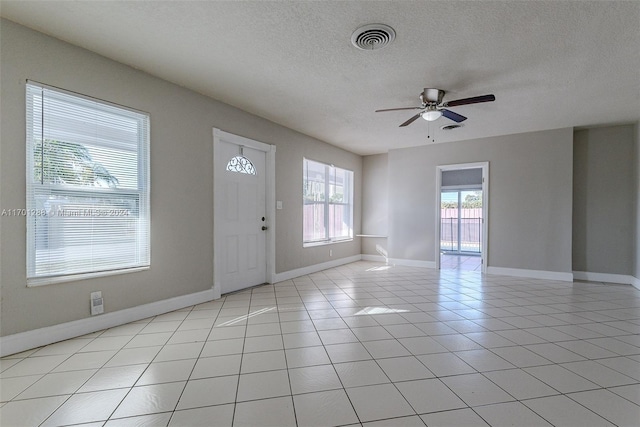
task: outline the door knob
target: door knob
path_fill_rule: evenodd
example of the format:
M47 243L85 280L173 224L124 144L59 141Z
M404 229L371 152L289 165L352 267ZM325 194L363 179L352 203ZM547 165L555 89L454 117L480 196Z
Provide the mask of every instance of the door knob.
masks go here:
M264 226L263 225L261 229L264 231L268 229L268 227Z

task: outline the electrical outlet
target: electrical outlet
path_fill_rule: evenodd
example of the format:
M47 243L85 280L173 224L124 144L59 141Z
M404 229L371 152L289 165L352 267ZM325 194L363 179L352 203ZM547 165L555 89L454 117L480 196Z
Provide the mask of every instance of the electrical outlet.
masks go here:
M91 315L96 315L104 313L104 303L101 291L91 292L90 299L90 303Z
M330 249L329 253L330 251L330 257L332 257L332 250Z

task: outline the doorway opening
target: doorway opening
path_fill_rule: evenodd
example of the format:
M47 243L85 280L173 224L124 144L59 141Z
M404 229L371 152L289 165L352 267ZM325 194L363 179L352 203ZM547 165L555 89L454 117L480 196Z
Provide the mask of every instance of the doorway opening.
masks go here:
M486 263L485 249L486 245L486 234L487 190L488 182L487 177L488 163L439 166L438 171L438 199L437 208L438 245L437 249L438 259L438 268L446 269L485 272Z

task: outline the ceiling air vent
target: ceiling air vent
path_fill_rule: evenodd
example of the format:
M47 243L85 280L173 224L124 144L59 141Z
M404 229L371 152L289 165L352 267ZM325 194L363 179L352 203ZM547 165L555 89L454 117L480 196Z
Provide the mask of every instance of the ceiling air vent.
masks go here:
M463 126L460 124L449 124L441 127L441 129L447 131L457 129Z
M395 32L393 28L383 24L370 24L361 27L354 31L351 37L352 44L359 49L364 50L374 50L383 48L392 42L395 38Z

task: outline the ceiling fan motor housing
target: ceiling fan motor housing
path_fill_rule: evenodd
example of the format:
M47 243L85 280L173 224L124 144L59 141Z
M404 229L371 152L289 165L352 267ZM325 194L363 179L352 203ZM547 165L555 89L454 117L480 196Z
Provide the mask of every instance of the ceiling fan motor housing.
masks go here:
M424 105L441 105L442 101L446 91L432 88L424 88L423 92L420 96L421 99Z

